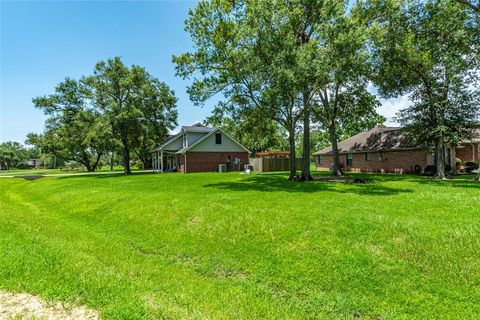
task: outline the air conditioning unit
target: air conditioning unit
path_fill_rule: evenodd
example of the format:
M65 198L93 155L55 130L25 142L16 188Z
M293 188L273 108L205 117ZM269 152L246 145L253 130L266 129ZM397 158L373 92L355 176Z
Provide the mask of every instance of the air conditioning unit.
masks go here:
M254 170L253 165L247 164L245 165L244 166L244 172L245 174L249 174Z
M222 173L226 173L227 172L227 168L226 164L220 164L218 167L218 172Z

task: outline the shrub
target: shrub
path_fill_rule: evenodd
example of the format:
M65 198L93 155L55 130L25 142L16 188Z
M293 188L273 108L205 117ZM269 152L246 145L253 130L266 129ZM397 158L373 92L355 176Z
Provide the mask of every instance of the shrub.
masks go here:
M479 168L479 162L475 161L469 161L465 162L465 171L467 172L471 172Z
M422 170L421 166L419 165L415 165L413 168L414 173L419 174L421 174Z
M18 169L30 169L30 167L27 162L21 162L15 167Z
M133 166L138 167L136 168L140 170L144 169L144 165L142 161L138 160L136 161L134 161Z
M432 165L428 165L428 166L424 168L424 174L432 176L436 174L437 170L436 171L436 166ZM446 165L445 168L445 173L450 174L448 173L452 173L453 169L450 165Z
M436 167L433 165L429 165L424 168L424 174L427 175L433 175L431 176L435 175L436 171Z

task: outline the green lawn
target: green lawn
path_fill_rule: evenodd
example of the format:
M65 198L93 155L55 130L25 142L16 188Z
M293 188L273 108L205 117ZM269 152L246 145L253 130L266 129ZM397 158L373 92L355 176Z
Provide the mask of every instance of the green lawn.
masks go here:
M422 177L385 175L367 175L373 182L366 184L351 184L324 182L290 183L285 174L243 175L237 173L207 174L138 174L130 176L86 176L50 177L29 181L19 178L0 178L0 290L31 293L47 299L71 301L99 310L104 318L121 319L149 318L182 319L328 319L334 318L397 319L479 319L480 308L480 185L467 176L450 181L437 181Z
M50 174L66 174L85 173L89 172L83 167L72 169L64 169L66 168L58 169L45 169L41 168L35 169L23 169L1 170L0 172L0 176L14 176L27 175ZM109 166L103 166L94 172L111 172ZM121 172L124 170L122 166L115 166L113 171L117 172ZM132 172L138 170L137 168L132 168Z

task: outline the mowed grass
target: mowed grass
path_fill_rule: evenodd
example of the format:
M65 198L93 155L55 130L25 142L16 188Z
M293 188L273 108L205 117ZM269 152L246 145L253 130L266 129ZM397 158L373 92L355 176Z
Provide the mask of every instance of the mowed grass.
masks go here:
M351 184L324 182L289 183L285 174L246 175L205 173L201 174L138 174L130 176L88 176L48 177L30 181L19 178L0 179L0 290L31 293L46 299L69 301L97 309L105 319L329 319L335 318L396 319L478 319L480 313L480 184L467 177L457 178L453 181L435 181L425 177L367 175L374 182L366 184Z
M0 177L7 176L17 176L32 175L36 175L43 174L41 175L56 174L72 174L81 173L83 174L90 173L83 167L79 168L69 169L64 168L52 169L45 169L41 168L31 169L20 169L4 170L0 170ZM123 167L119 166L115 166L112 172L109 166L103 166L97 169L94 173L100 173L98 172L105 173L110 172L120 173L123 171ZM137 168L132 168L132 171L137 171Z

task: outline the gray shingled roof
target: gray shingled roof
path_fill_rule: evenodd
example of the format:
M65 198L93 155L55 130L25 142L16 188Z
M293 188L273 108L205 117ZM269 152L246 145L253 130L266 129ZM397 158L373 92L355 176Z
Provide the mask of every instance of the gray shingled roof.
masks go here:
M368 131L360 133L338 143L338 146L340 153L369 152L392 150L422 148L422 146L417 145L409 134L397 127L376 127ZM332 150L331 146L314 153L314 155L327 154L331 154Z
M210 132L214 130L213 128L207 127L201 124L201 123L197 123L191 126L182 126L182 130L189 132L202 132L206 133Z

